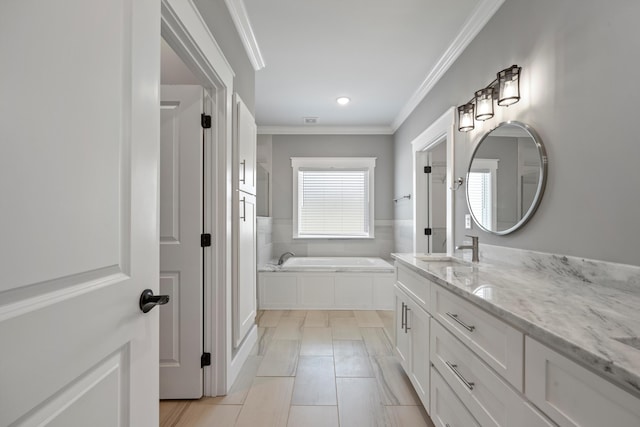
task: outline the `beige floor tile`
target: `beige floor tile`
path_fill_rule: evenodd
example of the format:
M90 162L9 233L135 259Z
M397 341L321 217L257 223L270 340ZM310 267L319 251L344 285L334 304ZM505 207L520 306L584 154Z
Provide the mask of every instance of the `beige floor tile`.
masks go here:
M238 417L235 427L286 427L294 380L293 378L271 377L256 377Z
M389 340L382 328L359 328L362 335L369 355L372 356L393 356L393 350Z
M390 426L388 416L384 406L380 399L376 384L375 379L371 378L336 378L337 388L340 426L377 426Z
M290 410L289 419L287 427L339 427L337 406L292 406Z
M307 314L307 310L288 310L283 312L283 317L290 317L305 318Z
M330 319L341 318L353 318L354 316L354 311L352 310L330 310L328 311L329 317Z
M275 340L301 340L302 336L302 326L305 319L293 317L282 317L279 322L277 327L276 327L272 338Z
M283 310L264 310L259 312L257 318L257 322L258 326L263 327L275 327L278 325L279 321L283 314Z
M300 341L288 340L273 340L269 346L260 364L256 375L261 377L272 376L295 376L297 363L299 354Z
M275 327L263 328L265 327L258 327L258 336L257 341L251 351L249 355L256 356L262 356L265 354L269 344L273 338L275 331Z
M223 405L241 405L243 404L250 389L263 358L262 356L249 356L240 371L234 383L226 396L220 396L211 399L212 403Z
M293 405L337 405L336 392L335 375L333 357L307 357L301 356L299 360L291 403Z
M170 427L174 426L188 406L191 401L179 400L164 400L160 402L160 427Z
M394 325L394 311L390 310L378 310L377 312L384 325L384 330L389 338L390 342L394 342L394 332L395 334Z
M336 377L373 377L373 371L366 348L363 341L353 340L334 340L334 358Z
M391 426L396 427L434 427L434 425L422 406L387 406L386 409Z
M332 328L326 328L312 327L310 328L303 328L303 334L300 351L300 356L333 356L333 349Z
M382 400L385 405L417 405L421 404L419 399L408 378L396 357L392 356L380 356L371 358L371 366L373 367L374 373Z
M377 312L369 310L357 310L359 311L354 311L354 315L357 320L360 327L369 327L380 328L385 327Z
M228 427L234 425L243 406L237 405L215 405L205 398L198 401L192 401L175 427Z
M362 340L362 336L355 317L346 317L344 318L330 318L330 323L332 328L333 338L340 340Z
M308 312L303 326L306 328L317 327L329 327L329 316L328 311L322 310L312 310Z

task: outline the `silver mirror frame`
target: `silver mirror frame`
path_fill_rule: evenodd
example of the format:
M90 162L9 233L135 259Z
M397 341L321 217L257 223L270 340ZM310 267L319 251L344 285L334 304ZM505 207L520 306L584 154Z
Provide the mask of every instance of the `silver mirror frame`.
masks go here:
M517 121L507 121L499 124L485 133L476 145L469 161L469 165L467 171L465 187L465 195L467 203L467 207L470 214L477 226L484 231L496 235L507 235L523 227L531 218L536 211L541 202L545 190L548 171L548 159L544 145L538 133L530 126L524 123ZM526 131L532 138L536 146L540 160L540 178L533 202L527 211L515 225L508 229L500 231L488 229L481 224L473 213L469 199L468 183L472 164L476 154L483 141L495 130L506 125L512 125L517 126Z

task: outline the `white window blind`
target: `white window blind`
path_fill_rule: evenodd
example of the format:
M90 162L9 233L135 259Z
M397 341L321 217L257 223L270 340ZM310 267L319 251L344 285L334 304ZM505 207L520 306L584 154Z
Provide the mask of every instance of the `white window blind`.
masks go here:
M373 193L375 158L292 158L293 176L294 227L293 238L373 238Z
M477 220L485 227L490 227L492 223L491 212L492 214L492 195L491 174L488 170L487 172L469 172L468 195L469 203L472 211Z
M298 229L299 235L354 236L366 237L369 233L369 188L368 171L360 170L298 170L298 190L299 218Z

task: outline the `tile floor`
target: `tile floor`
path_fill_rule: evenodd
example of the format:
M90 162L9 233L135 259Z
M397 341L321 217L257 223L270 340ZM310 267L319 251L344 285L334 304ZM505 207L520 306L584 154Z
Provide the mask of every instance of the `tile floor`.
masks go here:
M162 401L160 405L160 427L356 427L379 426L404 427L434 427L393 353L389 336L393 328L393 312L381 311L289 311L269 310L258 314L259 340L232 388L227 396L190 401Z

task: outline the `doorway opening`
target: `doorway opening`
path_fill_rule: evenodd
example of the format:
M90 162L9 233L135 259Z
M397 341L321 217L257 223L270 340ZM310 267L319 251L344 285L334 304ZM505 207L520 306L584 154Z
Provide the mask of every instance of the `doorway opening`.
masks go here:
M455 119L455 110L453 106L416 138L412 141L414 188L414 231L413 250L417 253L445 253L452 256L454 249L454 232L453 228L454 202L453 192L454 154L453 144Z

